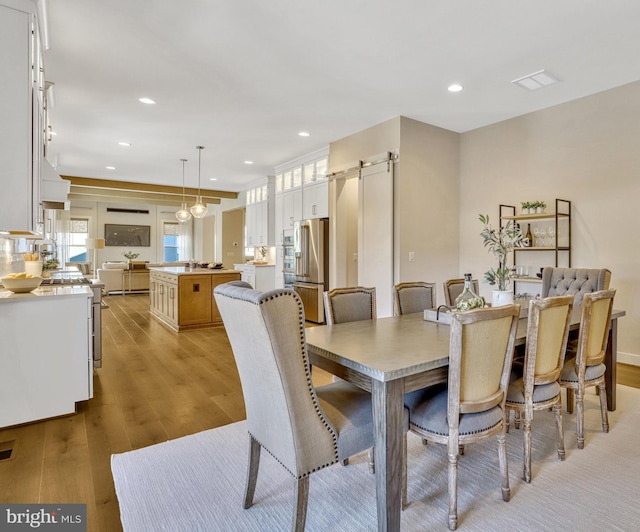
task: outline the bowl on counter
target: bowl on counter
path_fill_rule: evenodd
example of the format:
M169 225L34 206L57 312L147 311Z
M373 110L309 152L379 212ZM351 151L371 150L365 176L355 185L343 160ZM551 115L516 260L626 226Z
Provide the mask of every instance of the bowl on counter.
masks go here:
M39 287L43 279L44 278L38 276L28 277L14 277L7 276L0 278L0 281L5 288L10 291L16 293L27 293Z

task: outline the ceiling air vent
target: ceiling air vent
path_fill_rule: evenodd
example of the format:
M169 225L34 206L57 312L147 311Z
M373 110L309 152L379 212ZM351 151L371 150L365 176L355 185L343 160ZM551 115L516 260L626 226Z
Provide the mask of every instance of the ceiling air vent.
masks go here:
M139 209L114 208L109 208L108 206L107 211L108 212L126 213L137 214L149 214L149 210Z
M513 79L512 83L528 90L535 90L555 83L559 80L544 70L541 70L514 80Z

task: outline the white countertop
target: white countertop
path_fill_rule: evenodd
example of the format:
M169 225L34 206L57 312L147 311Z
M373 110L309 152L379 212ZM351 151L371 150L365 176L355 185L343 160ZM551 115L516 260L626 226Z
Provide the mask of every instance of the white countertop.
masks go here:
M10 302L31 300L32 301L41 300L42 297L46 298L89 297L93 297L93 292L90 286L82 285L76 286L49 286L41 287L27 293L14 293L4 288L0 288L0 304Z
M209 274L211 275L227 273L236 273L236 270L230 269L219 269L199 268L195 268L191 269L187 267L183 266L177 267L152 267L148 270L171 274L180 275L198 275Z

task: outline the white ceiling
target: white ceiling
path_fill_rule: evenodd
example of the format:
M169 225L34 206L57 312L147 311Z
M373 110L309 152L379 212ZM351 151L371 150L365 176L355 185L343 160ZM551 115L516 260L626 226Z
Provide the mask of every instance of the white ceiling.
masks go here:
M50 50L45 53L46 79L55 83L51 124L57 135L49 147L60 174L180 186L182 173L180 158L187 158L186 186L198 186L197 145L202 145L202 188L241 191L248 182L273 173L274 166L328 145L333 141L402 114L459 133L581 97L640 79L640 0L394 0L172 0L50 0L49 7ZM510 81L544 68L561 82L533 92L515 86ZM465 89L456 95L446 91L451 82L460 82ZM157 105L140 104L139 97L153 97ZM130 141L130 148L119 147L118 141ZM306 139L297 135L303 129L311 134Z

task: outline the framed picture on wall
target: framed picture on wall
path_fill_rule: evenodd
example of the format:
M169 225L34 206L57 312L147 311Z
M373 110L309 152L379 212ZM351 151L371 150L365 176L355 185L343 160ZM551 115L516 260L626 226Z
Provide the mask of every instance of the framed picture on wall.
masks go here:
M105 224L105 246L135 247L150 247L150 226L146 225L107 224Z

